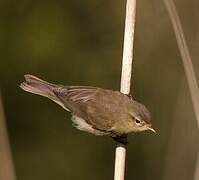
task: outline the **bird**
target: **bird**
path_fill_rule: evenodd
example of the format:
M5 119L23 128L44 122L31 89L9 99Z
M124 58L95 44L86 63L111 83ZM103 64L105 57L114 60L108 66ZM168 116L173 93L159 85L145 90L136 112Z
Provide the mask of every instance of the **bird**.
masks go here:
M20 84L20 86L23 90L28 92L46 97L53 101L72 114L72 119L73 124L77 129L100 136L106 135L111 137L117 141L120 141L121 138L126 137L129 133L142 131L149 130L153 132L157 132L152 128L151 120L151 116L149 111L144 105L139 102L135 100L130 96L122 93L118 91L96 87L88 86L68 86L50 83L32 75L27 74L24 75L25 81Z

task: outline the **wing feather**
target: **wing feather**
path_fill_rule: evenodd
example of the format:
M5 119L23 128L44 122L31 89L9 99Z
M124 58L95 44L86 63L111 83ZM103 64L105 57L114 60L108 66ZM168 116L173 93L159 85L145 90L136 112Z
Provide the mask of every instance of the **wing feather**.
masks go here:
M78 102L85 102L92 99L93 96L95 95L99 88L87 86L63 86L56 89L54 89L54 93L61 99L64 100L64 99L69 101Z

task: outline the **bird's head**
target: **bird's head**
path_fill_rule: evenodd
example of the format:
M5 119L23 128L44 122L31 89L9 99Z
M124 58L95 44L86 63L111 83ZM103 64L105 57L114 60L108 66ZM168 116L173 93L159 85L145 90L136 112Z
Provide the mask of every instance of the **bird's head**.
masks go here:
M131 118L132 122L132 131L142 131L149 130L155 133L157 132L152 128L150 112L148 110L144 105L134 100L132 100L131 105L131 107L129 111L129 114Z

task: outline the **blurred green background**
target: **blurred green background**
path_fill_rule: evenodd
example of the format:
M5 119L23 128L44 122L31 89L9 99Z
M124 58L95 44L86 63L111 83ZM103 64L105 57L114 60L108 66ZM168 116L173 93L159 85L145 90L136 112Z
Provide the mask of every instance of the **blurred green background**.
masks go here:
M47 99L24 92L18 86L23 80L23 75L27 73L32 74L49 81L67 85L89 85L115 89L119 89L120 79L125 9L125 0L83 0L64 1L60 0L55 1L21 0L17 1L7 0L0 0L0 87L4 105L7 126L16 173L18 180L52 180L57 179L62 180L71 179L78 180L82 179L89 180L113 179L114 155L115 144L109 137L98 137L76 130L71 124L70 115L61 108ZM148 132L139 133L130 135L127 156L126 179L149 180L171 179L191 180L195 170L196 154L198 147L198 131L181 60L170 21L162 1L154 0L155 1L138 0L137 5L137 15L132 85L132 93L134 98L144 103L151 110L153 126L157 130L158 136ZM198 22L199 16L199 1L175 0L193 60L195 71L198 79L199 67L199 26Z

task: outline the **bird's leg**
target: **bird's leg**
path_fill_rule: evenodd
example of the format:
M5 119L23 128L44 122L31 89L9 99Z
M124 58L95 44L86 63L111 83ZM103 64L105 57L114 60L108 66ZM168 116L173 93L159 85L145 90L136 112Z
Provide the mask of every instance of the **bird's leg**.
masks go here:
M132 100L134 100L132 94L126 94L126 96L127 96Z
M126 145L128 144L127 137L126 133L125 135L117 136L112 137L113 139L116 143L120 143Z

